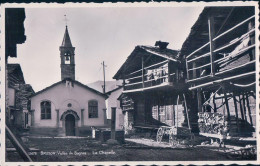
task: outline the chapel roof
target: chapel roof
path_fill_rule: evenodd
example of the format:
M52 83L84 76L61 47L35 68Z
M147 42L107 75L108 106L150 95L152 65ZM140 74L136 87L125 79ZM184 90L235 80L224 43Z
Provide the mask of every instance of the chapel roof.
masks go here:
M90 86L85 85L78 81L70 79L71 78L67 78L65 79L64 79L49 86L37 92L31 96L31 98L48 90L57 85L62 83L66 83L66 81L71 81L73 86L75 84L76 84L82 87L95 93L98 95L102 96L102 97L106 98L108 97L107 95L100 92L94 89L89 87Z

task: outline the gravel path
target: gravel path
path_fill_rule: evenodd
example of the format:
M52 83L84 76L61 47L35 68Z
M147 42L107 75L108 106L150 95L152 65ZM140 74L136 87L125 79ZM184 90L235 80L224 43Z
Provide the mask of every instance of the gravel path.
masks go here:
M88 138L79 138L75 139L69 138L29 138L25 139L25 143L28 147L33 148L39 149L39 151L30 153L30 155L34 161L41 161L45 162L50 161L190 161L209 160L213 161L220 160L233 160L232 158L228 158L225 154L217 151L214 151L206 147L185 148L181 147L177 147L175 148L169 147L168 143L162 143L160 144L154 141L147 139L126 139L126 143L122 145L117 145L113 146ZM22 161L16 152L7 152L7 159L10 161ZM7 147L10 147L11 145L7 143Z

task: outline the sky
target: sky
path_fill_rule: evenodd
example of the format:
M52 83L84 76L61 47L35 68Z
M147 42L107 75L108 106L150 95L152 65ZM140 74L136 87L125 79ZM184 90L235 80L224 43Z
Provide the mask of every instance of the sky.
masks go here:
M53 84L61 80L60 57L59 46L61 45L65 30L65 14L68 20L67 23L68 29L72 44L75 48L76 79L85 85L103 79L102 60L106 65L106 80L111 80L117 71L137 45L147 45L154 46L155 42L159 40L169 42L168 48L177 50L180 49L188 35L192 26L195 22L204 7L104 7L89 7L87 8L25 8L26 18L24 23L26 39L25 43L17 46L17 58L9 58L8 63L20 63L26 83L31 85L36 92Z

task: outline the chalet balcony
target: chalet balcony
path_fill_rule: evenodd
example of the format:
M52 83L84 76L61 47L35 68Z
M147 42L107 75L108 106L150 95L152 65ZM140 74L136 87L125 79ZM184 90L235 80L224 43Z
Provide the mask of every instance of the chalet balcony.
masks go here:
M160 62L159 63L148 66L133 72L127 75L128 77L129 78L125 79L124 92L130 92L139 91L166 86L173 86L173 83L181 79L177 79L176 74L176 72L170 72L172 71L171 66L168 60Z
M235 25L229 29L222 33L217 36L214 36L214 21L211 17L208 21L209 31L209 42L208 42L199 48L195 50L190 54L186 56L186 60L187 82L191 85L190 90L214 84L220 82L224 81L232 83L231 81L238 79L246 78L248 80L243 83L248 84L254 82L255 76L255 65L256 61L255 54L255 27L254 22L255 16L252 16Z

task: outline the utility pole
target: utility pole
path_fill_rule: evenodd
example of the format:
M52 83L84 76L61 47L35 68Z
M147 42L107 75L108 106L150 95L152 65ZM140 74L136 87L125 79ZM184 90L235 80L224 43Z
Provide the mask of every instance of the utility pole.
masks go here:
M106 65L105 65L104 61L101 63L103 67L103 76L104 80L103 91L104 95L106 93L105 86L105 69Z

